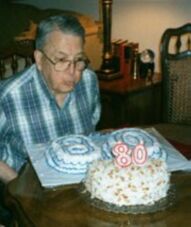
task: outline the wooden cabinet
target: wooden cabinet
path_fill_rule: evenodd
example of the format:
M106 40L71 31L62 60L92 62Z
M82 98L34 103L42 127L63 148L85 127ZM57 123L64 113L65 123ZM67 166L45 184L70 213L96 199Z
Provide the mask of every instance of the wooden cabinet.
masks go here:
M148 80L137 78L139 79L134 80L130 78L125 78L125 77L111 81L100 81L100 87L102 108L102 112L100 121L98 125L98 129L109 128L118 128L127 125L131 126L136 125L151 124L156 123L160 121L161 109L161 79L160 74L155 74L152 81L146 81Z

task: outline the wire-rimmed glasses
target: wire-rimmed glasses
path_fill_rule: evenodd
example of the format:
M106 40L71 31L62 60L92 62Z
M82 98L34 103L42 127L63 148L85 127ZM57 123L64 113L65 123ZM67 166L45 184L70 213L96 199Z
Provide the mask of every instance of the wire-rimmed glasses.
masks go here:
M89 63L89 59L86 57L85 56L76 58L77 59L71 60L65 59L61 59L56 62L55 62L47 56L47 54L42 50L40 50L41 52L46 58L50 63L54 65L54 69L57 71L63 71L67 70L70 66L72 64L74 65L74 69L79 71L83 71L88 65Z

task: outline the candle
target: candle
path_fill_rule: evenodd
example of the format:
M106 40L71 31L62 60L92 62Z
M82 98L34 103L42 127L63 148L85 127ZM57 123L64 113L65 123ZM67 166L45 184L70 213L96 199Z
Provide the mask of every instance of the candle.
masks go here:
M148 157L147 156L147 151L142 141L141 143L136 145L134 149L130 149L127 144L126 144L122 142L117 142L113 148L112 151L115 157L115 164L119 167L123 168L127 167L131 164L139 165L143 165L146 161Z

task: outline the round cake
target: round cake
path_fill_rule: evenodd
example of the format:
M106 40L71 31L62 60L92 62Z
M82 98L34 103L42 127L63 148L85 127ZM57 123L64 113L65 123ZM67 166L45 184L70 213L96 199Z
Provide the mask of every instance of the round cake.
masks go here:
M118 206L145 205L151 205L158 201L162 198L166 197L169 187L169 182L170 178L165 161L158 159L159 160L151 159L146 162L143 166L132 164L125 168L120 168L114 164L114 160L100 160L95 162L91 165L87 174L86 179L84 184L86 189L90 194L92 198L96 198L102 201L113 204Z
M81 135L67 135L69 136L64 136L57 139L52 142L48 148L46 152L46 158L48 165L58 171L66 173L75 174L85 174L90 163L94 162L93 161L101 158L101 152L98 146L95 145L92 141L92 140L85 136Z
M87 173L84 183L86 190L90 194L91 198L95 198L105 202L119 206L151 205L166 197L169 189L170 175L167 168L166 160L167 156L166 153L156 138L145 131L137 128L125 128L127 129L117 130L110 134L105 142L102 146L102 150L103 160L99 160L92 163Z

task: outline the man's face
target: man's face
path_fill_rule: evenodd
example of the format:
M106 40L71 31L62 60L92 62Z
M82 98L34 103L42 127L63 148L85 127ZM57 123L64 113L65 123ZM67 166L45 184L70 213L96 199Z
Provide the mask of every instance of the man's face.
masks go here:
M83 70L79 70L79 69L73 61L77 61L79 59L84 59L84 47L83 40L78 36L73 35L69 34L65 34L58 30L54 30L50 35L42 51L36 50L35 53L35 58L38 68L41 72L49 88L55 95L60 94L64 95L69 92L73 90L75 86L79 81ZM65 62L66 67L60 69L59 63L63 64Z

